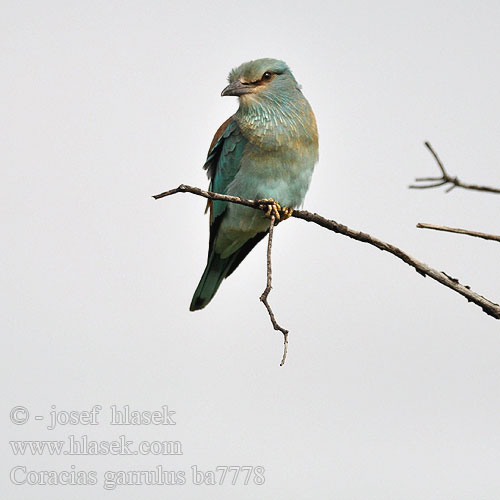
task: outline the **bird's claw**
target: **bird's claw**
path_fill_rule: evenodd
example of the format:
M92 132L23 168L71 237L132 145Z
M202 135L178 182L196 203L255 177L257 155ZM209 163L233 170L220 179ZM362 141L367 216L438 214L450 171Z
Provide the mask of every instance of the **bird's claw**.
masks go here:
M285 220L291 217L293 213L293 209L289 207L282 207L282 213L281 220Z
M261 200L266 203L264 203L260 205L262 209L266 211L266 217L270 217L274 215L277 221L281 219L280 210L281 212L281 205L272 198L268 199Z
M288 207L283 207L277 202L272 198L268 199L264 199L260 200L259 208L266 211L266 216L270 217L274 216L277 221L285 220L292 216L293 212L293 209Z

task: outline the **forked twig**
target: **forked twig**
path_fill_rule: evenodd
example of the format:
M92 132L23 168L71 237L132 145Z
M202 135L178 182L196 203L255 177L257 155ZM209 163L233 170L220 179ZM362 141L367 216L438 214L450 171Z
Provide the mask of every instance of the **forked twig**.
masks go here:
M277 322L271 307L268 301L268 297L272 288L272 271L271 258L272 248L273 232L275 224L275 216L272 214L269 230L267 252L267 278L266 287L259 300L263 303L267 310L274 329L282 332L284 337L284 350L282 359L279 366L283 366L286 360L288 343L288 335L289 331L280 326Z
M442 174L441 177L430 177L416 178L415 182L431 182L431 184L422 184L410 185L409 188L414 189L425 189L437 187L447 184L451 184L444 192L448 192L457 187L460 187L466 189L500 194L500 189L486 186L482 186L464 183L456 177L453 177L448 174L443 164L437 154L428 141L424 143L433 156Z

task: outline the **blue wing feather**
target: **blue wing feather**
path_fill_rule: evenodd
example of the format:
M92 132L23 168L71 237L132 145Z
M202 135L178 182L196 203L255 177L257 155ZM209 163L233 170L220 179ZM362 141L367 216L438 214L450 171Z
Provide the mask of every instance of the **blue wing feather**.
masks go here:
M225 194L228 187L235 177L239 170L244 149L248 141L243 135L235 118L228 120L226 126L209 151L204 167L207 171L210 181L209 189L214 192ZM227 206L227 202L214 201L211 222L214 222L216 218L223 214Z

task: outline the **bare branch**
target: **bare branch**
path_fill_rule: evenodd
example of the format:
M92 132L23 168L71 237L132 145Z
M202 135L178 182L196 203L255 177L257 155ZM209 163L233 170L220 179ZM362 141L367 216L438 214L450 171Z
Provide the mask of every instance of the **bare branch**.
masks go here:
M425 189L437 187L441 186L447 183L449 181L445 180L440 180L440 181L433 184L423 185L413 185L409 186L410 188L415 189ZM436 179L428 178L424 180L431 180L435 181L439 179ZM419 181L423 179L421 179L416 179L416 181Z
M453 228L445 226L423 223L418 223L416 227L419 228L424 228L436 230L461 234L467 235L484 239L488 240L499 241L500 243L500 236L491 234L474 231L457 228Z
M500 194L500 189L486 186L482 186L464 183L457 178L449 175L445 169L443 164L437 154L432 147L429 142L425 142L424 144L431 153L436 161L437 164L441 171L442 175L441 177L436 177L416 178L415 182L435 182L435 183L423 185L424 184L410 185L409 188L414 189L425 189L437 187L449 183L450 185L445 192L447 193L457 187L460 187L466 189Z
M273 231L275 223L275 216L272 215L269 229L267 253L267 278L266 287L259 300L263 303L267 310L274 329L282 332L284 337L284 350L282 359L279 366L283 366L286 360L288 343L288 335L289 331L281 327L276 320L274 314L268 301L268 297L272 288L272 274L271 257L272 247Z
M360 231L356 231L334 221L317 214L302 210L294 210L292 217L315 223L322 227L376 247L383 251L387 251L412 267L423 276L428 276L465 297L468 301L476 304L487 314L500 320L500 306L471 290L469 286L460 284L458 280L432 268L409 255L399 248ZM181 192L189 192L210 199L230 202L256 208L266 201L250 200L233 196L223 195L206 191L186 185L182 185L176 188L153 197L157 199Z
M443 179L448 177L448 175L442 163L437 154L433 149L429 142L426 141L424 144L429 150L434 157L442 173L442 174Z
M260 202L259 200L254 201L234 196L224 195L203 190L199 188L182 184L176 188L167 191L153 196L154 199L158 199L178 193L183 193L187 192L201 196L209 199L221 201L225 201L243 205L255 208L259 208L259 205L269 203L265 201Z

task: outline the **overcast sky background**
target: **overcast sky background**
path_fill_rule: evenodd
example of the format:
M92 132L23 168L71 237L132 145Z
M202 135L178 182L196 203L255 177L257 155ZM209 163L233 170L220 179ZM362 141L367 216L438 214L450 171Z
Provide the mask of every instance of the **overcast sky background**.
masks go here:
M154 202L151 195L183 183L207 187L202 167L214 131L238 106L235 98L219 98L230 68L250 59L275 56L288 62L317 115L321 154L304 207L395 244L426 263L453 276L495 302L500 301L499 243L416 229L416 222L431 222L500 234L500 196L456 190L446 195L442 190L408 191L412 178L440 173L422 142L429 139L451 173L468 182L500 186L499 2L312 1L294 4L272 0L247 2L113 1L4 1L0 2L0 137L2 164L1 209L3 233L2 366L4 384L2 404L2 499L164 498L189 499L357 499L495 500L500 494L500 324L452 291L420 275L392 255L296 219L277 227L274 246L274 287L270 300L279 321L291 331L288 361L281 369L282 335L274 332L259 297L265 285L265 244L258 245L203 312L191 313L187 309L206 262L208 226L203 199L186 194ZM125 433L129 439L181 440L184 456L13 457L5 441L15 439L65 439L69 434L111 440ZM104 407L100 426L47 429L39 421L16 427L9 420L9 409L24 404L33 415L47 415L52 404L63 410L88 410L96 403ZM12 486L7 474L17 464L32 470L97 470L100 484L86 487ZM180 486L124 486L105 492L101 480L105 470L150 470L160 463L167 470L187 470L187 484ZM265 467L265 485L193 486L188 472L193 464L207 471L219 465L257 465ZM117 429L106 425L112 403L146 411L167 405L176 412L177 426Z

